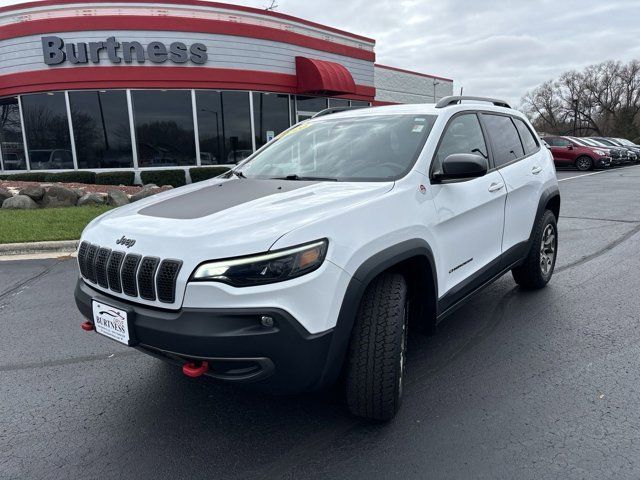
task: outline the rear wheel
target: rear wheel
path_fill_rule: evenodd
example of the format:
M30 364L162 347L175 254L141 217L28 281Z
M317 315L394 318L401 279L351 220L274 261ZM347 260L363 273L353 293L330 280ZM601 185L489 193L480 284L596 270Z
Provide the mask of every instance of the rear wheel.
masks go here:
M351 412L358 416L381 421L388 420L394 417L399 408L402 394L402 390L408 322L407 287L404 277L398 274L383 274L372 281L365 293L360 304L350 344L347 362L346 383L346 394L348 406Z
M583 171L592 170L594 165L593 166L593 161L590 157L586 156L582 156L577 158L575 162L575 166L578 170Z
M557 231L557 224L555 216L550 210L546 210L542 216L538 219L534 228L534 236L532 245L526 259L522 265L513 269L512 270L513 277L517 284L524 288L531 289L536 289L543 288L550 280L554 270L556 260L558 240Z

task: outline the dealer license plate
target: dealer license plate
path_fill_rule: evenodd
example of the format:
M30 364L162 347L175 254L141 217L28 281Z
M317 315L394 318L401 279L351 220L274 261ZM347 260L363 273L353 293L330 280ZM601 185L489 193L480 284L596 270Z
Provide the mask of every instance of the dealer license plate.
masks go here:
M127 312L109 305L95 301L93 301L93 319L96 331L101 334L106 336L126 345L129 345L129 332Z

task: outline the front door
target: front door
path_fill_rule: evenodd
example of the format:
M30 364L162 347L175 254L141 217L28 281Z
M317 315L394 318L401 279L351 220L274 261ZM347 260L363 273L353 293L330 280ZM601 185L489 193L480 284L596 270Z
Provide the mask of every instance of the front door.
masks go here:
M506 190L503 180L499 172L494 170L481 177L463 181L447 181L432 185L437 216L437 223L433 228L438 253L436 260L438 267L440 311L444 311L465 295L474 285L490 278L499 266L503 231ZM454 117L447 126L433 161L431 172L438 171L442 161L449 155L456 153L473 153L489 158L487 146L477 115L473 113L465 113Z

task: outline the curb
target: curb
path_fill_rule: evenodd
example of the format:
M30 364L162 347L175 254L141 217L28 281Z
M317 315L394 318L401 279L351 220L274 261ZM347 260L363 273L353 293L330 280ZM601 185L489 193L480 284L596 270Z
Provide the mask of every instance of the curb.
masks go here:
M65 241L56 241L34 242L0 244L0 256L51 253L72 253L76 251L79 241L80 240L69 240Z

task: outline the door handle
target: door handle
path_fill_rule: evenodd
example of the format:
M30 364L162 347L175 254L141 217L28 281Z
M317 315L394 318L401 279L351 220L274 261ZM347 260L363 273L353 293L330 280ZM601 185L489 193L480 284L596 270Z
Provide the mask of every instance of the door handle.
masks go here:
M536 165L536 166L533 167L531 172L535 175L539 174L542 170L542 167Z
M489 186L488 191L490 192L494 192L502 189L503 187L504 189L504 183L493 183Z

